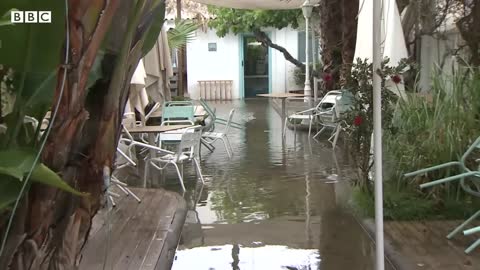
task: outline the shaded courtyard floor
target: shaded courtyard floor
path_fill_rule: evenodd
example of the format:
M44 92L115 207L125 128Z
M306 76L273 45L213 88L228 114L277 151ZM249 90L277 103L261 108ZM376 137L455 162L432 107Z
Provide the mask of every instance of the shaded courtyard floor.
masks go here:
M173 270L200 269L232 269L236 270L271 269L373 270L375 250L370 223L355 217L349 209L351 168L346 157L340 149L334 152L324 138L319 141L309 140L305 132L287 131L286 140L282 140L282 120L266 98L220 103L211 102L221 117L225 118L232 107L236 109L235 118L236 122L246 122L244 130L232 130L229 135L234 151L234 157L229 159L222 145L218 144L215 153L210 153L204 147L202 151L202 166L206 181L204 186L197 180L192 166L185 165L187 191L183 196L187 203L186 220L173 265ZM460 237L453 241L448 241L443 237L449 229L454 227L455 222L418 223L386 222L387 255L391 259L386 259L386 269L414 270L419 269L479 269L478 250L468 257L462 253L470 239ZM180 193L180 187L173 171L169 170L163 178L158 177L153 179L151 188L163 187ZM138 176L130 175L130 184L138 183Z

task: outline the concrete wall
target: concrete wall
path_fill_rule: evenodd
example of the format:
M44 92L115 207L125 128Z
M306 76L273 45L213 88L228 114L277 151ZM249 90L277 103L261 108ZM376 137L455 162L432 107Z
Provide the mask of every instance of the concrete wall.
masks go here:
M237 99L241 97L240 68L240 57L241 41L238 35L229 34L223 38L218 38L214 30L210 30L207 32L198 31L194 40L187 45L187 62L188 92L191 98L197 99L200 96L198 83L199 80L233 80L233 98ZM272 93L290 91L302 88L295 85L292 75L294 65L285 60L283 54L275 50L271 49ZM296 58L298 53L297 49L298 39L297 31L289 28L279 30L275 29L265 29L270 35L273 42L285 47ZM212 52L208 51L208 43L217 43L217 52Z

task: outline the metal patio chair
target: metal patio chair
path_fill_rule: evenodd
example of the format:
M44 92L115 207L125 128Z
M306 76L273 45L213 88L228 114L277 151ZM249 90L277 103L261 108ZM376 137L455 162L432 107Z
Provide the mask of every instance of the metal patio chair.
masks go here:
M169 102L165 102L162 109L162 126L163 124L167 125L171 123L190 123L193 125L195 121L194 112L194 107L192 102L175 102L177 103Z
M283 136L286 136L286 129L289 121L294 123L294 132L296 132L296 128L297 122L308 121L309 123L309 137L310 137L313 124L317 123L323 128L313 136L314 140L328 128L332 128L332 134L328 140L332 143L333 148L335 148L341 129L341 115L347 111L352 102L351 94L345 90L335 90L333 91L329 91L315 107L289 115L285 120Z
M215 108L211 108L208 104L204 99L200 99L199 102L201 105L205 110L208 113L210 120L217 124L225 125L227 124L229 120L227 119L219 118L216 114L216 110ZM243 128L242 124L235 122L232 119L230 122L230 127L237 129L243 129Z
M231 145L227 135L231 126L233 117L236 109L232 109L229 114L229 115L225 128L222 132L216 132L215 130L211 132L204 132L202 136L202 141L211 152L213 152L214 147L213 146L214 143L219 140L222 141L225 147L228 157L231 158L233 154L233 149Z
M341 117L350 109L353 104L353 95L349 91L345 90L339 91L332 91L332 96L328 97L329 91L319 104L325 104L319 106L318 112L313 121L318 121L318 125L322 126L321 130L313 136L314 140L328 128L332 128L332 132L328 140L332 144L332 148L335 149L340 134L343 129L342 125L346 123Z
M410 177L438 170L455 166L461 170L461 173L456 175L433 181L420 185L420 188L426 188L441 184L448 183L456 180L460 180L460 187L468 194L480 198L480 164L477 170L472 170L467 167L466 162L471 156L474 150L480 150L480 137L478 137L470 147L466 151L458 161L453 161L408 173L403 176ZM460 232L473 221L480 216L480 210L479 210L467 220L454 229L451 233L447 235L448 240L452 238ZM467 254L474 250L476 247L480 246L480 238L468 247L465 251ZM464 231L465 236L475 233L480 232L480 227L479 227ZM480 158L475 161L480 163Z
M144 186L146 186L146 179L147 181L149 167L152 166L159 170L163 170L169 165L173 165L175 168L183 191L186 191L183 178L183 165L185 161L193 161L195 167L198 174L203 184L204 180L201 170L199 162L197 156L199 152L200 142L202 135L202 126L194 126L196 127L189 128L185 130L181 137L181 140L178 146L176 154L171 152L165 155L159 157L153 158L148 159L145 164L144 182Z

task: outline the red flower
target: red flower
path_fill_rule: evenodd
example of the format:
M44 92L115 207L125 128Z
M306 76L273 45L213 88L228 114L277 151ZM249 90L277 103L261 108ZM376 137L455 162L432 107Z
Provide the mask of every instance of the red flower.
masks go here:
M392 81L396 84L398 84L402 82L402 78L398 75L395 75L391 76Z
M323 77L323 79L325 82L329 82L333 80L333 76L329 73L325 73Z
M363 118L360 116L356 116L354 119L353 124L356 126L360 126L363 122Z

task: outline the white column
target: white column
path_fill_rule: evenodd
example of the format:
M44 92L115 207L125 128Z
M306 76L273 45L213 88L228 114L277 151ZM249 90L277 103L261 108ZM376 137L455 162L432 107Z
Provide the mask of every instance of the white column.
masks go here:
M310 48L309 39L309 23L310 19L307 15L305 18L306 22L306 51L305 49L306 57L306 61L305 65L306 65L305 79L305 83L304 92L307 97L311 97L311 91L312 91L310 83L310 65L309 52Z
M376 235L376 270L384 270L384 241L383 206L383 184L382 151L382 126L381 121L382 117L381 112L381 77L375 72L381 68L381 51L380 47L381 43L381 10L382 0L373 0L373 66L373 111L374 145L374 170L375 192L375 213Z

